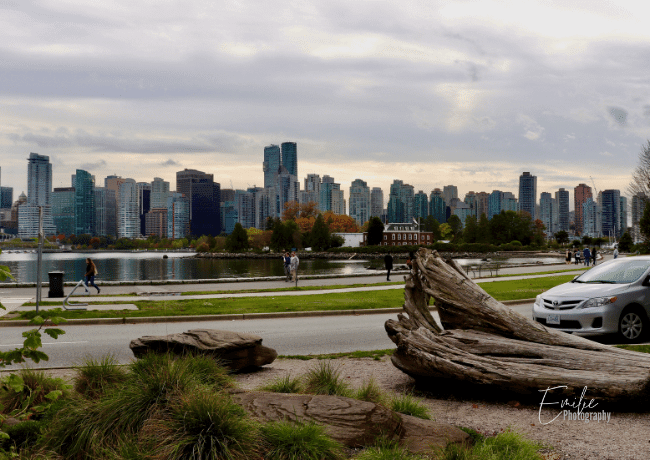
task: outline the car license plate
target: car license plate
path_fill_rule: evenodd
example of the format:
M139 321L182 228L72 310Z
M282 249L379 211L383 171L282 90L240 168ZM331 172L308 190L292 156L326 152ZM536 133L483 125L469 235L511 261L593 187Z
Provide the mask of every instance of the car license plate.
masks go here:
M560 319L559 315L548 315L546 321L547 324L551 324L558 325L560 324Z

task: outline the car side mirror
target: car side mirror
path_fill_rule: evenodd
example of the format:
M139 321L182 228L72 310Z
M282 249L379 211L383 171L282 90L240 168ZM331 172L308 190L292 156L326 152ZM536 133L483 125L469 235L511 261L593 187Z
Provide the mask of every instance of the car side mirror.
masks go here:
M644 286L650 286L650 275L648 275L644 280L642 284Z

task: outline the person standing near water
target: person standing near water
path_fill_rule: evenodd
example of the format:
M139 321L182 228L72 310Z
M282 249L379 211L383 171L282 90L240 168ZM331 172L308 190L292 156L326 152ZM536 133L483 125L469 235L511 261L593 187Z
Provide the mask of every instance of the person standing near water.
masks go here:
M384 259L385 267L387 271L387 281L390 281L390 273L393 267L393 258L389 253L385 255Z
M88 257L85 262L87 263L85 276L86 292L88 292L88 285L95 287L97 290L97 294L101 293L100 292L100 288L95 285L94 280L96 275L98 274L97 269L93 261Z
M294 251L290 260L290 266L292 282L297 280L297 272L299 264L299 259Z
M291 269L290 271L291 258L289 254L289 252L285 252L285 254L283 257L285 276L286 274L286 282L290 282L291 280Z

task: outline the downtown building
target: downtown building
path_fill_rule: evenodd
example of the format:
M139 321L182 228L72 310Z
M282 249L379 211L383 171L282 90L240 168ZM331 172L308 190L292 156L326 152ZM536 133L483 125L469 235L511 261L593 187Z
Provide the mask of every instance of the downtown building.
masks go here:
M412 185L406 184L401 180L394 180L390 187L388 206L388 223L403 223L412 222L414 215L414 207L415 203L414 188Z
M580 184L574 188L574 199L575 219L574 217L575 225L575 231L576 235L581 235L584 230L584 220L583 216L584 206L588 199L594 199L592 192L591 187L585 184Z
M95 189L95 181L93 176L88 171L77 169L74 178L75 185L74 188L75 204L74 219L75 235L81 235L85 234L93 236L97 234L96 230Z
M343 190L341 190L340 184L335 182L334 178L324 174L320 187L319 210L323 213L329 211L335 214L345 215L346 203Z
M523 172L519 179L519 210L527 212L531 217L533 221L537 219L536 207L537 185L537 177L530 174L530 172Z
M28 159L28 191L26 204L21 205L18 209L18 236L21 238L33 238L38 237L39 229L39 220L40 210L42 209L44 236L56 235L56 228L53 221L51 205L52 183L52 167L48 156L31 153Z
M368 187L366 182L360 179L356 179L351 184L349 195L349 216L356 220L357 225L361 226L371 218L370 212L370 188Z
M213 174L207 174L201 171L186 169L176 173L176 192L182 194L188 199L189 211L189 230L190 234L197 237L203 235L208 235L217 236L221 233L220 200L220 184L214 182Z

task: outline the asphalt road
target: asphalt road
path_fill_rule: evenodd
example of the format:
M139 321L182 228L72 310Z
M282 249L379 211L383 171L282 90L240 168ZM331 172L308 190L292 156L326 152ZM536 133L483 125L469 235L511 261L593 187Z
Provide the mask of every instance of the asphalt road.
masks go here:
M201 328L220 329L252 333L263 337L263 344L275 349L281 355L303 355L393 348L394 345L385 332L384 324L387 319L396 319L397 314L374 314L373 315L335 316L250 320L236 321L215 321L113 325L61 326L67 332L56 340L44 335L42 351L49 355L49 361L31 365L34 367L68 367L82 362L88 356L98 359L108 354L113 354L120 363L129 363L133 356L129 348L130 341L145 335L163 335ZM21 333L26 329L15 327L1 328L0 351L14 348L22 343ZM532 313L532 304L511 307L516 311L528 316Z

